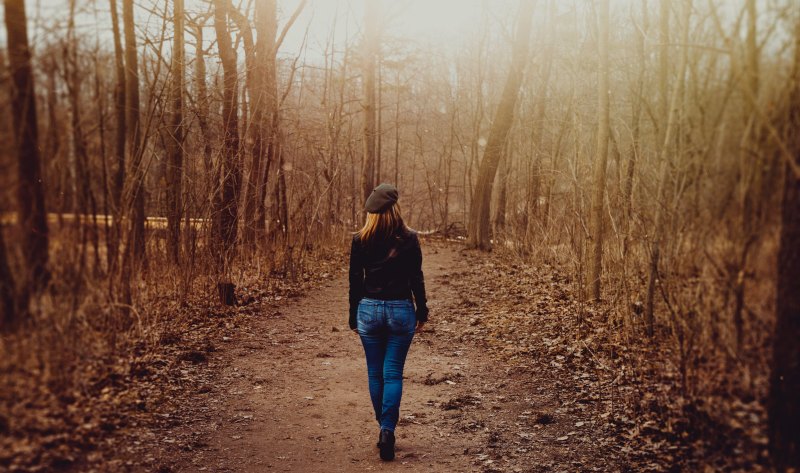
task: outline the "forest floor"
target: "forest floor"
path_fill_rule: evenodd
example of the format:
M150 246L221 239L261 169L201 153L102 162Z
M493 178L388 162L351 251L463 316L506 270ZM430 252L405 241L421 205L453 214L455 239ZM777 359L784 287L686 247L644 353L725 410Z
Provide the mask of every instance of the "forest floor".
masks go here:
M170 323L153 350L145 352L116 374L90 389L95 401L77 402L68 410L69 430L41 447L45 454L12 457L10 471L151 472L357 472L361 471L494 472L766 471L763 403L757 400L739 406L731 424L723 424L678 396L675 368L649 352L651 344L622 342L605 306L582 304L573 297L574 287L567 272L554 266L522 264L501 254L466 251L457 241L423 240L424 269L432 320L414 340L407 361L395 462L380 462L375 444L378 431L369 400L365 361L360 341L347 327L347 269L344 251L316 261L297 283L270 278L270 285L239 287L239 306L224 310L196 306Z
M493 318L481 318L482 305L490 301L492 284L479 285L489 276L475 263L479 258L453 244L426 242L424 264L432 321L415 339L406 364L404 393L397 435L397 460L391 464L381 463L375 447L377 428L369 403L365 362L359 338L347 328L347 275L345 266L325 276L325 283L301 297L274 300L217 346L205 370L207 378L184 403L176 404L174 411L160 414L172 418L133 448L126 463L131 470L241 472L280 471L303 472L398 471L454 472L619 471L617 439L603 439L610 402L584 388L598 385L596 375L580 371L567 376L560 370L547 369L548 364L563 367L560 351L540 361L538 370L502 356L510 351L475 340L492 330ZM551 333L539 332L544 348L558 344ZM530 349L508 339L512 351ZM539 328L548 332L552 325L545 323ZM553 324L563 313L553 312Z

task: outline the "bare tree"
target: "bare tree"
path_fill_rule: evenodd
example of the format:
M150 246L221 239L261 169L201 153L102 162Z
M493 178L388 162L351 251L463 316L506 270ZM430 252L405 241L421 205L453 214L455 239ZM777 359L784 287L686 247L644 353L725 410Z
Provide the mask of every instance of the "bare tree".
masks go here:
M550 10L548 26L542 33L548 40L544 53L541 82L535 92L533 110L532 124L530 128L529 148L532 155L529 159L528 174L528 188L526 192L526 218L525 235L528 240L534 233L534 226L540 222L546 225L546 216L539 211L539 201L542 194L543 168L542 163L545 152L542 141L543 134L547 112L547 92L552 74L555 50L553 35L553 26L556 22L555 2L550 2L549 8ZM545 199L545 205L549 205L549 199Z
M652 336L654 332L654 314L655 292L659 277L659 262L661 254L661 247L664 239L666 212L666 203L671 156L674 149L674 135L678 120L680 100L683 94L685 75L688 63L688 40L689 26L692 10L692 0L684 0L681 40L682 44L680 62L678 68L678 82L672 92L667 109L667 116L662 135L663 139L660 155L656 208L653 242L650 254L650 263L645 306L645 316L647 327L647 333ZM662 8L662 40L666 30L664 24L668 22L667 17L669 13L668 8ZM661 65L660 78L667 74L663 61ZM662 61L667 52L663 52Z
M180 230L182 211L183 144L184 139L183 120L183 96L185 68L184 33L184 0L173 0L173 13L174 39L172 55L171 105L170 128L170 139L167 144L167 205L168 209L167 250L169 259L175 264L179 264L180 254Z
M215 250L218 261L221 265L222 277L226 277L228 263L236 246L238 219L237 195L241 179L239 131L238 127L237 72L236 55L232 45L228 26L229 0L214 0L214 24L223 71L223 153L220 166L221 185L217 185L217 191L214 201ZM220 287L220 296L223 304L233 304L232 284L223 280Z
M257 68L256 78L259 82L259 91L254 106L254 121L257 128L258 138L254 151L254 166L257 170L258 181L252 189L254 193L251 203L255 206L254 217L255 228L257 233L262 235L265 228L266 210L265 202L270 168L274 158L278 131L278 117L279 113L277 91L276 57L277 11L277 5L275 0L257 2L256 9L256 30L258 38L256 45Z
M630 154L627 166L622 194L625 215L624 224L625 243L623 251L627 253L630 236L630 231L633 209L633 185L637 161L640 153L642 98L646 69L646 59L645 41L649 23L647 0L642 0L642 6L643 24L638 27L636 33L636 45L638 64L638 72L634 92L632 116L632 136Z
M795 50L794 67L783 136L792 155L786 157L781 218L781 226L778 256L776 311L776 322L773 342L772 365L768 403L770 451L775 468L780 472L794 471L800 467L800 412L797 405L797 394L800 390L800 290L800 134L796 133L800 126L800 21L795 31Z
M490 209L493 185L507 136L512 125L516 103L528 56L529 42L534 4L534 0L521 0L517 16L516 35L512 49L510 69L489 135L480 167L469 216L468 247L490 250Z
M6 332L11 330L16 320L15 286L14 277L10 269L8 262L4 233L0 227L0 332Z
M48 258L49 237L46 215L38 135L38 124L35 97L35 86L31 63L31 53L28 40L27 21L24 0L5 0L5 19L8 42L8 56L11 80L10 87L13 132L15 141L18 173L17 193L18 205L18 219L21 233L20 237L25 268L28 273L21 283L22 290L40 291L49 281Z
M595 165L594 172L593 195L590 219L590 241L591 245L589 270L587 284L590 288L592 298L599 300L601 296L601 286L603 243L604 207L606 180L606 173L610 125L609 118L610 113L609 96L609 0L600 0L598 27L599 78L598 83L598 122Z
M270 62L269 56L274 46L277 23L277 6L275 1L264 1L256 4L256 27L260 32L258 38L254 41L252 29L246 16L235 10L231 10L232 16L240 29L245 48L245 60L246 68L245 83L249 98L251 121L249 128L243 124L242 128L250 132L247 149L251 158L248 170L246 184L243 194L242 241L248 244L254 243L256 236L264 229L263 212L259 212L259 203L263 202L263 187L264 183L263 170L267 157L269 124L268 119L269 115L266 111L268 96L274 98L267 85L270 66L274 67L274 56Z
M364 154L362 184L363 196L365 200L371 193L376 184L375 179L375 165L377 151L376 146L376 69L378 50L379 32L377 2L370 0L365 0L365 32L363 40L364 55L363 60L363 72L364 100L363 104L364 116Z
M72 174L75 181L75 192L73 196L75 203L73 210L83 218L90 212L96 221L97 209L96 201L92 188L92 182L89 163L90 159L86 135L83 125L81 105L81 89L84 80L80 70L78 51L78 39L75 32L75 18L76 0L69 0L69 9L66 40L64 44L64 80L67 90L70 112ZM80 253L79 264L81 273L85 265L85 254L89 235L94 243L96 262L99 266L98 235L96 225L79 227L80 243ZM80 284L80 279L74 279L74 284Z
M117 4L116 0L109 0L112 24L112 32L114 40L115 75L114 102L114 108L116 124L114 146L114 154L116 170L114 174L111 191L114 210L114 218L110 240L107 243L109 266L111 272L117 260L119 244L121 235L122 192L125 181L126 162L125 153L126 131L126 83L125 60L120 31Z
M144 182L145 170L142 164L142 148L140 128L140 108L139 69L133 0L123 0L123 17L125 44L125 64L126 78L125 82L126 114L125 120L127 160L129 166L129 170L125 185L124 193L126 197L126 214L130 216L128 236L126 247L126 270L130 270L132 266L143 262L145 257L145 227ZM129 280L129 275L123 277Z

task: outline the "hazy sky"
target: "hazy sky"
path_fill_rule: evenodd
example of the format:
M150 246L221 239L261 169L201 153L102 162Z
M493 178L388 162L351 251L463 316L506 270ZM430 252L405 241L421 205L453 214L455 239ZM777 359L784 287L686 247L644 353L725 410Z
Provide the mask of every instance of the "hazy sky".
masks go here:
M470 33L481 21L483 3L488 1L494 14L505 18L505 9L516 7L514 0L369 0L380 3L384 20L384 32L390 36L407 38L426 43L453 44L461 37ZM342 44L347 37L356 38L361 30L365 0L309 0L303 12L286 38L281 54L295 55L300 48L307 27L309 27L309 56L323 48L337 17L336 32L337 43ZM27 11L31 27L29 33L33 41L39 41L49 34L62 34L68 12L68 0L26 0ZM99 27L102 39L110 30L107 0L77 0L79 11L77 22L79 30L94 35L95 28ZM137 28L152 28L154 32L161 26L161 20L147 13L145 8L137 8ZM278 0L280 28L296 8L300 0ZM202 0L186 0L186 8L188 13L207 11L208 3ZM136 0L139 6L162 5L166 0ZM0 31L0 40L5 46L5 27ZM239 3L258 0L234 0L234 5ZM209 28L207 35L213 38L213 28Z
M337 49L341 50L346 40L353 42L360 38L365 1L373 1L380 4L383 19L382 28L388 45L397 38L407 43L413 41L423 46L434 45L435 49L444 50L458 48L479 29L482 22L487 21L492 25L510 24L519 0L309 0L305 9L287 36L278 55L292 57L299 53L307 27L308 31L308 48L305 60L312 63L318 60L335 25ZM25 0L30 24L29 33L35 49L42 43L59 41L64 38L69 0ZM77 0L78 9L77 24L79 33L110 47L109 0ZM154 5L161 9L169 0L136 0L137 27L153 39L158 38L163 19L148 12ZM281 29L301 0L278 0L279 24ZM629 16L630 7L640 8L639 0L613 0L612 5L624 22ZM722 16L733 16L740 10L743 0L716 0ZM208 10L210 0L185 0L187 12L190 17ZM585 9L589 3L584 0L558 0L558 9L563 12L572 9L574 4ZM758 0L759 11L765 11L772 0ZM209 20L205 38L213 40L214 30ZM5 47L5 25L0 28L0 47ZM263 0L232 0L237 6ZM543 0L537 4L537 13L544 14ZM764 23L760 31L766 31L769 25ZM764 15L763 20L767 22L771 19ZM191 41L191 35L187 35L187 41ZM165 52L169 50L169 45L165 45Z

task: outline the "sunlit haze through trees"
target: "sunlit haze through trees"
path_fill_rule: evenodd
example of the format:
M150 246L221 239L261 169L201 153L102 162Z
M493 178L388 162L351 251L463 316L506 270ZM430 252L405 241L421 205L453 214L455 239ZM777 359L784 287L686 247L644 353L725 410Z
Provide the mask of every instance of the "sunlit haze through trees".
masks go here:
M753 440L753 459L780 469L798 468L800 291L800 9L796 0L175 0L4 0L0 47L0 329L7 337L0 347L0 373L34 373L42 389L70 393L87 383L76 368L79 359L108 360L141 349L173 316L149 311L156 300L173 300L175 309L193 304L232 307L251 295L241 288L276 280L299 281L314 273L313 261L349 248L349 237L364 223L363 201L379 182L396 184L405 222L426 236L443 238L487 258L499 253L523 267L566 274L570 297L581 308L570 316L583 328L598 313L617 346L652 347L651 357L675 369L668 412L698 409L726 422L736 405L756 405ZM62 347L85 347L70 355L61 357ZM2 381L0 394L18 389ZM36 359L24 353L53 351Z

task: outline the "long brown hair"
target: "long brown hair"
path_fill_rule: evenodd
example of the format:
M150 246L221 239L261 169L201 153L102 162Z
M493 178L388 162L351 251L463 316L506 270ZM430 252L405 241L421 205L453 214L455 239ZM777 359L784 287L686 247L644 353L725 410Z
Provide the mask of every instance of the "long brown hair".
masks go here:
M365 224L357 233L361 242L367 244L379 239L386 239L397 233L397 232L406 228L401 215L399 204L395 203L391 208L381 213L367 213Z

